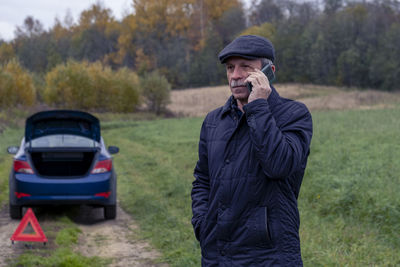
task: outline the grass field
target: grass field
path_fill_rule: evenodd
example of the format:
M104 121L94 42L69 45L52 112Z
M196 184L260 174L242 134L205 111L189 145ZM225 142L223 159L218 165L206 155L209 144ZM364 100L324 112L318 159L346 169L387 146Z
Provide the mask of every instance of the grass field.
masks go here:
M122 207L130 213L139 222L142 237L151 239L152 244L162 252L165 260L173 266L199 266L199 247L192 234L190 220L191 208L190 191L192 179L193 164L196 160L197 141L201 119L166 119L153 121L133 122L113 122L111 127L105 124L103 134L105 139L121 148L120 154L115 159L118 177L118 193Z
M395 103L400 94L354 91L344 92L337 89L309 86L295 89L290 86L282 90L282 95L303 100L309 105L313 115L314 133L309 161L300 194L299 203L301 218L301 229L302 253L305 266L400 266L400 144L399 140L400 124L400 105ZM130 115L100 114L103 135L107 144L118 145L122 151L114 158L118 177L118 193L121 206L132 215L140 227L134 235L150 241L152 245L162 252L162 261L174 266L200 266L200 250L191 226L191 201L190 194L194 168L197 158L197 145L202 117L159 119L146 115L146 120L137 120L142 116ZM175 112L188 116L202 116L213 107L222 105L226 87L210 88L207 95L217 92L222 98L197 96L196 102L185 103L198 93L196 89L185 91L178 97L174 98ZM23 132L20 124L16 123L13 129L4 126L0 135L0 204L8 201L8 175L12 158L5 152L8 145L18 145ZM12 120L0 113L0 120ZM197 106L207 106L201 109Z
M400 126L399 107L390 109L313 112L314 130L311 153L299 200L302 224L301 233L303 260L306 266L395 266L400 264L400 194L400 145L398 137ZM163 259L173 266L200 266L200 252L198 244L195 240L190 223L191 215L190 191L193 178L192 174L196 159L198 137L202 118L186 118L184 119L169 119L139 122L115 122L104 125L106 129L104 133L106 140L121 147L121 154L115 158L119 176L119 194L122 206L131 213L140 224L142 237L150 239L153 245L163 253Z

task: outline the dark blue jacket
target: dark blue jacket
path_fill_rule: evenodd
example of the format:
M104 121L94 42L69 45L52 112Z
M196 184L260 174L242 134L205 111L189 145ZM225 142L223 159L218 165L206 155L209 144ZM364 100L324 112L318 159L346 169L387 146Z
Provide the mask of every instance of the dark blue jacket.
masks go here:
M195 179L192 190L192 207L193 215L192 222L196 237L200 242L203 266L302 266L299 236L299 214L297 206L297 200L306 165L312 134L312 117L304 104L280 97L273 87L268 100L258 99L244 106L244 113L241 117L232 105L233 97L230 98L224 106L209 113L204 120L200 134L199 149L199 159L194 171Z

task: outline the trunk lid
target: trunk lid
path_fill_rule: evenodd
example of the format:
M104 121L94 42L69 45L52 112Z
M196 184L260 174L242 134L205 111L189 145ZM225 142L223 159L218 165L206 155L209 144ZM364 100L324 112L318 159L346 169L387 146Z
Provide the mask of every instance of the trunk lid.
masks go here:
M100 123L98 119L92 115L86 112L71 110L53 110L51 111L45 111L37 113L31 116L26 120L25 133L25 141L29 142L34 139L48 135L67 134L76 135L86 137L100 143Z

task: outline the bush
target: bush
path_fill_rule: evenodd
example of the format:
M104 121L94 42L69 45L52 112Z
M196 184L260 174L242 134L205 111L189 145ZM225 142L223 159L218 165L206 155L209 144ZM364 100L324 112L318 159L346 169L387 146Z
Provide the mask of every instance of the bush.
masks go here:
M46 80L46 87L44 91L44 99L47 104L63 108L76 108L87 109L94 105L92 98L93 98L93 92L91 92L92 87L90 84L90 80L87 69L88 65L86 62L81 63L70 61L66 64L57 65L54 69L47 73L45 80Z
M160 114L166 110L166 106L170 100L170 96L171 86L166 78L156 71L149 74L142 78L141 82L141 86L146 103L150 111L157 113L155 114Z
M44 99L47 104L64 108L83 109L101 111L124 112L131 112L135 110L139 104L139 81L138 77L134 72L124 69L114 72L109 67L105 67L99 62L94 63L69 61L65 64L62 64L57 66L46 75L46 87L44 91Z
M133 72L127 68L123 68L113 73L111 86L110 88L111 92L108 98L108 100L110 107L109 111L116 112L130 112L135 111L140 104L140 81L138 76Z
M35 103L36 99L36 90L31 75L23 68L21 66L17 60L11 60L5 65L0 67L0 108L6 108L19 105L27 106L31 106Z

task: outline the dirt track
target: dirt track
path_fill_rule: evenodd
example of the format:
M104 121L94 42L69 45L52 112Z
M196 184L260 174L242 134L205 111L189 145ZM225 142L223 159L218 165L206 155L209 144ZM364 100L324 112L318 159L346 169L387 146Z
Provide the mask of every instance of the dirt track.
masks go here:
M112 259L111 267L133 266L150 267L163 267L169 265L156 263L154 262L161 255L149 246L146 242L133 237L133 231L137 227L133 219L119 207L116 220L103 220L103 211L100 207L94 209L83 205L72 219L79 226L82 231L79 241L74 250L86 256L97 256ZM8 206L4 205L1 209L0 214L0 267L8 266L7 260L31 249L45 246L41 243L35 243L29 248L25 242L16 242L12 246L10 238L19 224L19 220L10 220L8 212ZM51 213L59 213L60 211L50 210L41 210L36 216L44 232L47 224L54 223L47 217L51 217ZM49 239L48 249L52 249L51 241Z
M89 209L81 214L86 218L96 218L93 223L87 223L88 219L84 219L82 224L78 222L83 233L75 250L86 256L100 256L113 259L111 266L117 267L136 266L150 267L161 266L168 266L165 264L157 264L153 262L161 255L147 244L147 243L141 240L132 238L133 232L137 227L133 219L120 208L117 209L117 220L103 220L103 210L100 208L96 209Z
M10 238L20 222L16 220L10 220L8 212L8 206L4 205L0 211L0 267L7 266L6 261L7 259L16 255L21 252L22 247L16 244L18 246L12 246Z

